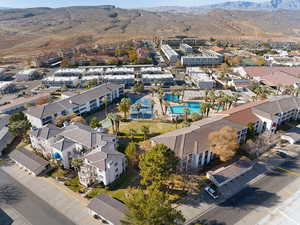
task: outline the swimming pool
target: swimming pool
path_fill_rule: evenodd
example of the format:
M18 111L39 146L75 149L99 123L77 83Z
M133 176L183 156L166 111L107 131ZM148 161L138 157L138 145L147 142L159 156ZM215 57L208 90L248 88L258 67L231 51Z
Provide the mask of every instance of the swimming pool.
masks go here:
M179 100L178 96L171 94L167 94L164 96L164 100L171 102L177 102L175 103L179 102Z
M134 103L133 105L131 105L130 115L132 119L149 119L153 117L152 109L151 104L152 99L148 98L140 98L142 99L138 99L132 102ZM136 103L140 103L141 104L141 108L139 112L138 111L134 105Z
M170 108L171 114L175 114L180 115L184 114L184 109L187 108L189 109L190 113L200 113L200 109L202 104L201 102L185 102L184 105L178 106L171 106Z

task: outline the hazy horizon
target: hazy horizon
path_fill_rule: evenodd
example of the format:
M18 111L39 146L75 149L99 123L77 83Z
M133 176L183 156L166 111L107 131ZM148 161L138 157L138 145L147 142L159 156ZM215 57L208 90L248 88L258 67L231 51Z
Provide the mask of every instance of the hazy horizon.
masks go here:
M72 6L84 6L107 5L114 5L121 8L145 8L149 7L170 6L197 6L227 2L226 0L143 0L145 1L137 0L84 0L86 1L80 0L42 0L44 1L36 0L1 0L0 7L17 8L45 7L49 7L54 8ZM249 0L255 2L263 2L263 0ZM231 1L242 1L240 0L228 0Z

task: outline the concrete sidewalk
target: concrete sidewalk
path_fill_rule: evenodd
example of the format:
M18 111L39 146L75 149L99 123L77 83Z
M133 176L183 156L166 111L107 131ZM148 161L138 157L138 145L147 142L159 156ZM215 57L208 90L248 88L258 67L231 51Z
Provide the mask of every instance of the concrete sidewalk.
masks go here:
M52 183L46 180L46 178L40 177L35 177L27 173L16 165L12 164L13 165L5 165L0 168L34 193L39 197L45 201L54 208L59 211L73 222L78 225L102 225L101 221L96 221L93 217L88 214L88 208L83 205L80 201L70 194Z

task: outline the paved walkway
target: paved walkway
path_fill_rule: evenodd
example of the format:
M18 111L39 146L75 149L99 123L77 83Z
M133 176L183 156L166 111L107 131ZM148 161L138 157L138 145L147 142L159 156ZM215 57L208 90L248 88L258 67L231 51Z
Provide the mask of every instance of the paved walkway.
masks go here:
M42 177L35 177L27 173L23 170L19 168L16 164L6 166L2 166L1 169L7 173L42 199L54 208L58 210L76 224L81 225L97 225L102 224L101 222L96 220L88 214L88 208L84 206L87 202L77 200L74 196L68 192L64 190L47 179Z

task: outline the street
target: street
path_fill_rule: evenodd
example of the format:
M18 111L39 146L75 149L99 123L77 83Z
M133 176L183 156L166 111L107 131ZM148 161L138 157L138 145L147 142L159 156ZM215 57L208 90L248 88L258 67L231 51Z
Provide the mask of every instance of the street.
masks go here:
M222 225L245 224L249 225L256 224L265 216L269 213L270 209L283 201L283 199L277 194L282 191L282 192L286 193L287 197L293 194L295 190L288 187L288 185L299 180L297 179L300 175L300 162L299 157L297 159L288 161L277 167L272 168L265 176L253 184L246 187L240 192L224 202L219 204L214 208L198 218L197 223L204 225ZM251 216L241 222L242 218L246 217L251 212ZM297 182L297 189L299 186Z
M28 224L28 222L32 225L76 225L58 211L53 208L46 202L41 199L29 190L7 174L2 170L0 170L0 208L6 207L6 205L21 214L27 220L19 224Z

